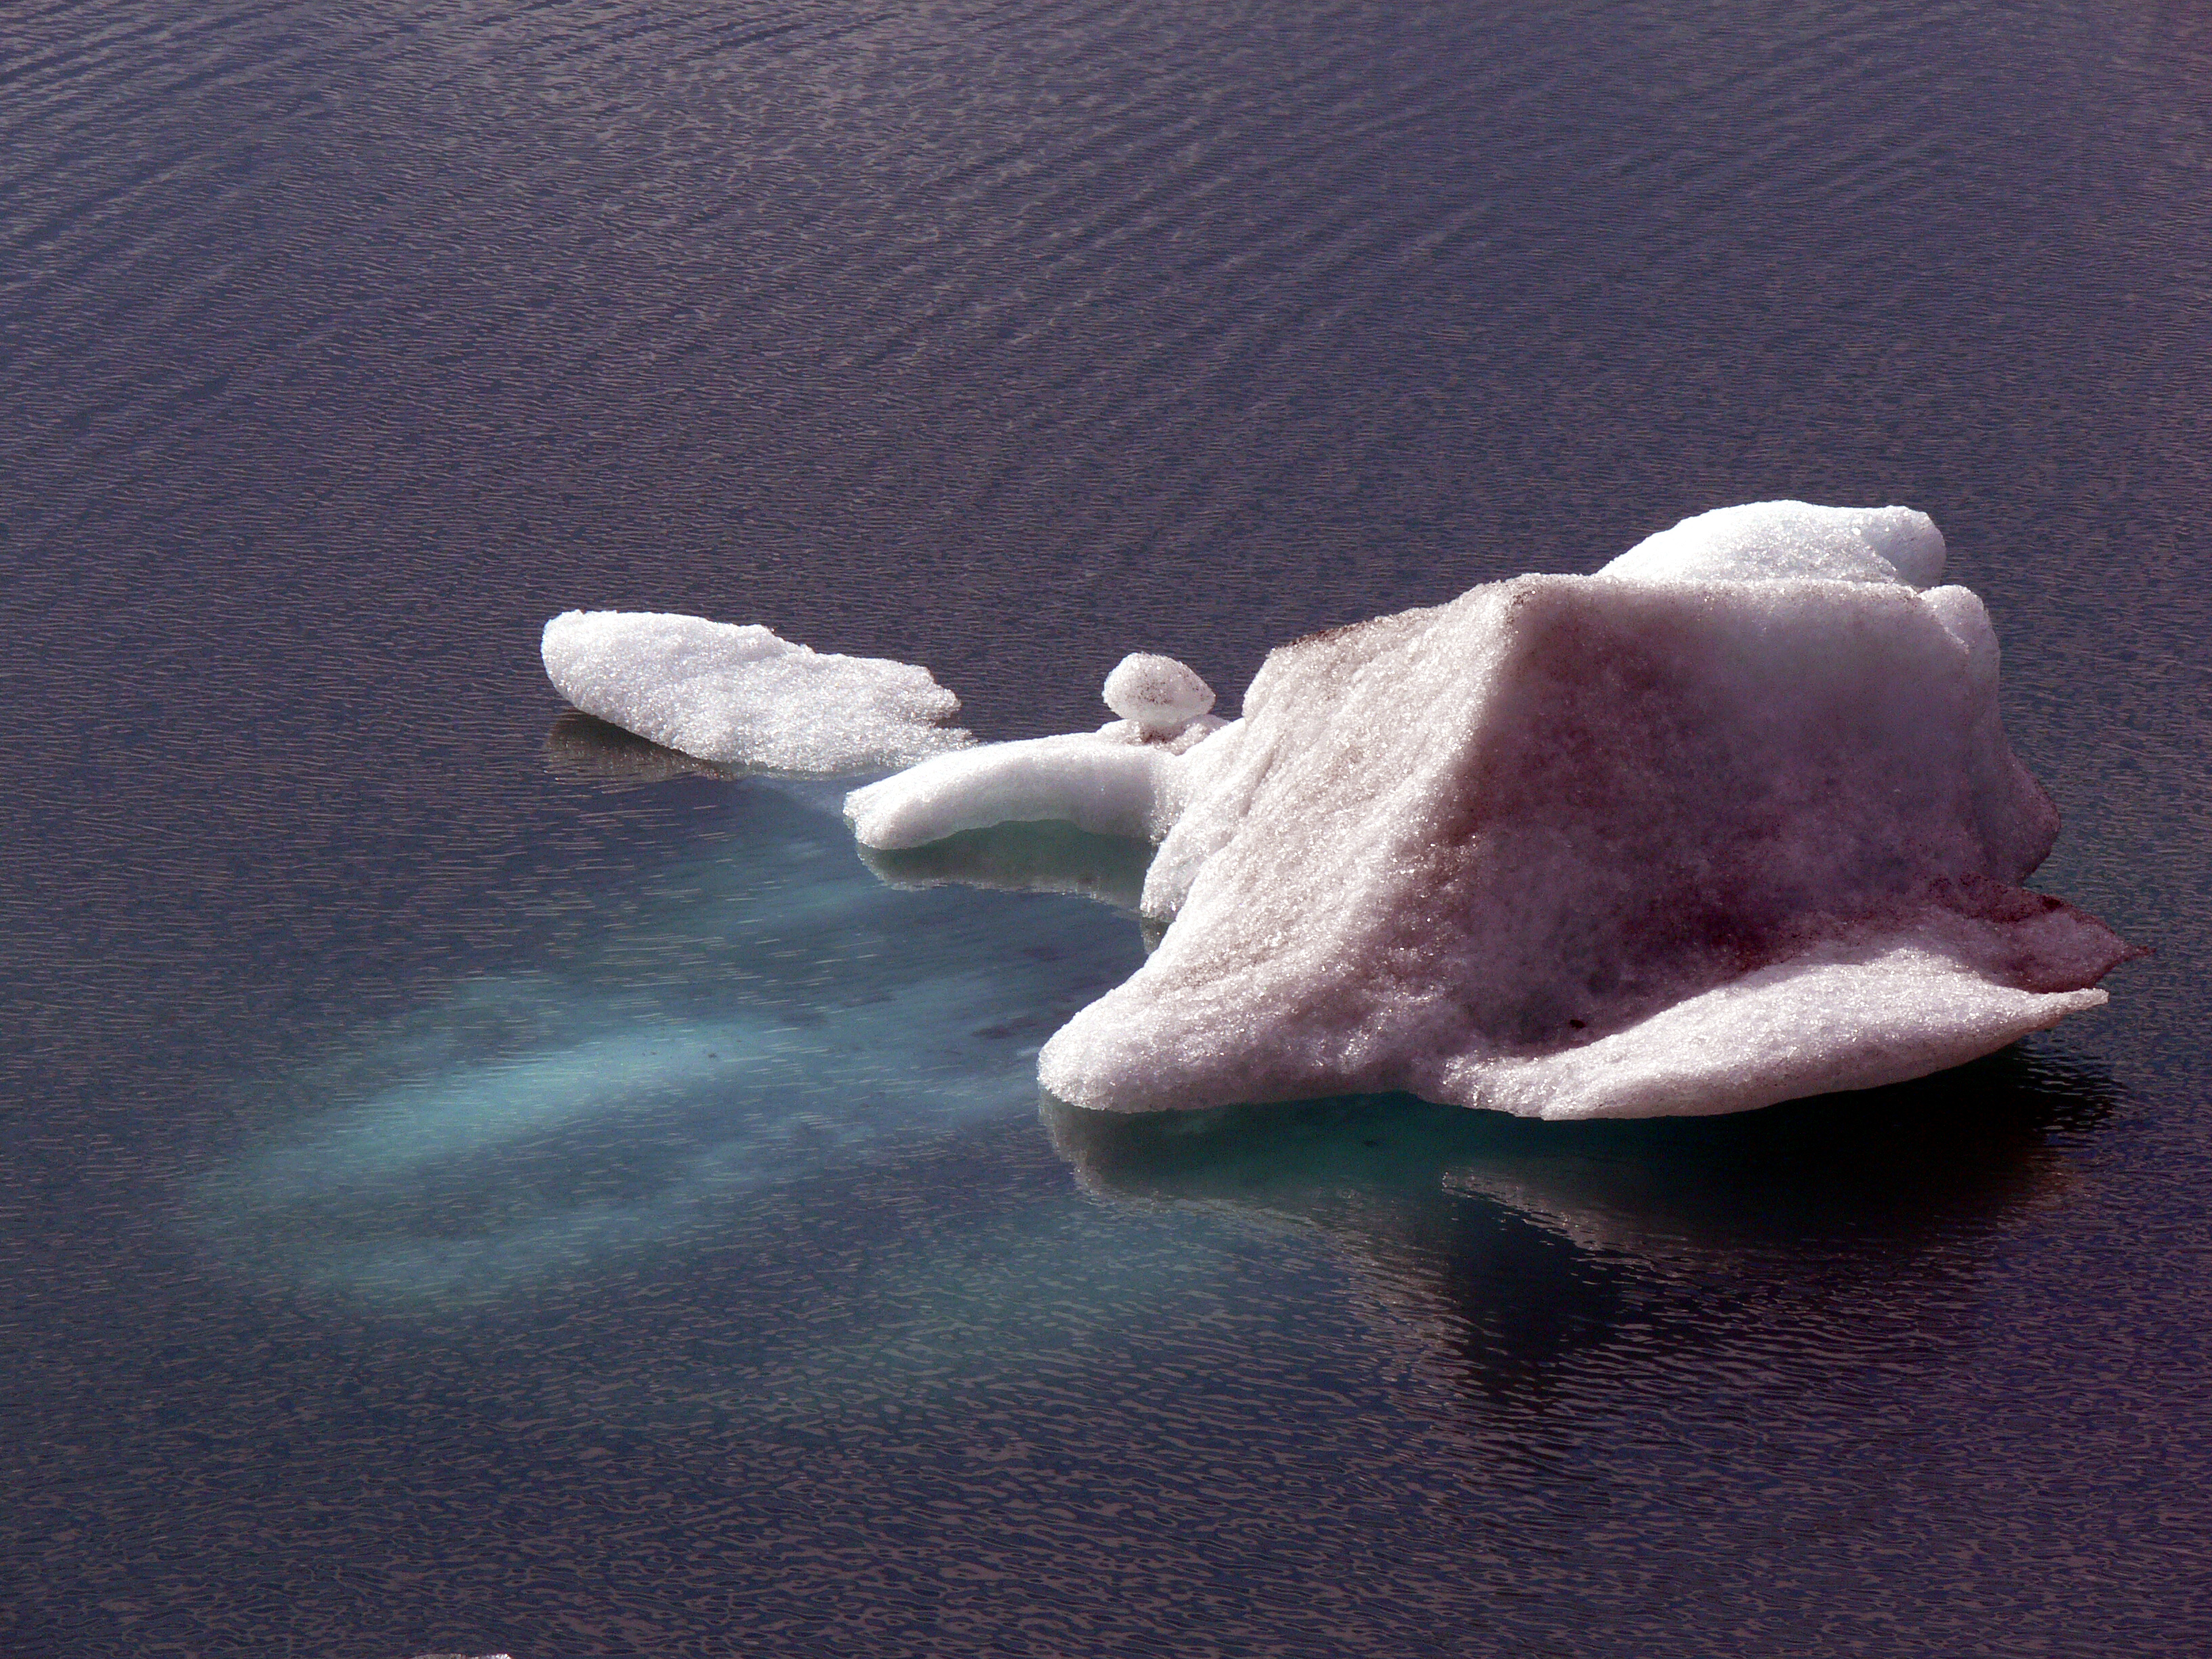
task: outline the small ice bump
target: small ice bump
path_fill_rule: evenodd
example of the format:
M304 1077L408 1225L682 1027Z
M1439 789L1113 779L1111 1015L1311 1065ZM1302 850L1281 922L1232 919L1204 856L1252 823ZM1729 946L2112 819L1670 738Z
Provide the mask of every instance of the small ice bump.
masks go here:
M1108 677L1103 686L1103 700L1117 715L1138 726L1147 738L1173 737L1190 721L1210 712L1216 700L1214 692L1195 672L1175 659L1156 654L1133 653L1124 658Z
M1752 580L1809 579L1929 586L1941 580L1946 559L1945 540L1929 515L1908 507L1850 508L1778 500L1739 505L1698 514L1642 541L1601 568L1599 575L1647 581Z

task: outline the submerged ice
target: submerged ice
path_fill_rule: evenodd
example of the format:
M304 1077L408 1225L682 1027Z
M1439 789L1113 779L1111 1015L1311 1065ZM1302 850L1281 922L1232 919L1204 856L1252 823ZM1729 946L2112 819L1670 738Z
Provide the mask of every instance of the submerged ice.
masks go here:
M306 1286L399 1307L499 1299L556 1278L603 1273L690 1238L725 1249L744 1217L805 1210L824 1190L887 1168L924 1164L981 1124L1035 1110L1035 1049L1073 1008L1142 960L1129 929L1085 903L1016 901L998 895L887 887L854 861L833 788L753 776L723 796L721 829L672 866L648 848L572 873L594 924L527 928L508 969L465 980L395 1015L383 1009L349 1042L321 1044L254 1121L264 1125L198 1181L188 1212L193 1234L230 1273L254 1283Z
M818 774L863 771L905 763L971 742L968 733L939 724L958 711L958 700L921 667L900 662L820 653L785 641L763 626L731 624L670 613L570 611L550 620L543 632L542 655L551 684L578 709L670 749L724 765Z
M1477 588L1452 603L1329 631L1272 653L1236 722L1125 720L1101 732L988 746L927 762L851 796L847 811L865 845L905 848L1004 820L1062 818L1087 830L1158 840L1142 908L1165 937L1134 976L1082 1011L1043 1048L1039 1072L1051 1094L1082 1107L1138 1112L1388 1090L1544 1118L1705 1115L1903 1080L1962 1062L2106 1000L2094 981L2130 951L2094 918L2020 886L2054 842L2057 812L2012 755L1997 718L1998 645L1977 596L1942 586L1943 539L1924 514L1771 501L1701 514L1640 544L1594 576L1529 576Z

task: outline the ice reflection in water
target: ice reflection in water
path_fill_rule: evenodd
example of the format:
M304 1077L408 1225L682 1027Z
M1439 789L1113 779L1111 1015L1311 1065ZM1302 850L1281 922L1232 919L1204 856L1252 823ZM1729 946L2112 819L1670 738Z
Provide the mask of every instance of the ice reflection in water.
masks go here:
M1086 832L1065 823L1010 823L960 833L918 848L888 850L860 846L857 850L865 865L889 885L910 889L960 885L997 890L1076 894L1133 914L1138 909L1153 848L1146 842Z
M2090 1127L2112 1110L2112 1085L2053 1054L2018 1047L1943 1075L1880 1091L1800 1102L1739 1117L1547 1125L1389 1096L1149 1117L1092 1113L1048 1099L1042 1116L1052 1139L1088 1192L1115 1206L1192 1206L1249 1224L1316 1230L1356 1265L1389 1322L1448 1363L1456 1382L1493 1397L1541 1398L1582 1371L1729 1343L1743 1325L1808 1309L1848 1286L1927 1258L2060 1193L2068 1176L2057 1139Z

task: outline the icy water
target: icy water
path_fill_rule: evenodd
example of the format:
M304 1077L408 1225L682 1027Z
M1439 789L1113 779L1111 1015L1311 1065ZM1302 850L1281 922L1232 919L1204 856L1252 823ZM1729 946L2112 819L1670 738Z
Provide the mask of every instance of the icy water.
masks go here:
M17 3L0 5L0 1654L46 1656L772 1655L2200 1655L2212 1648L2207 698L2212 656L2212 25L2184 3ZM986 737L1095 725L1098 679L1132 647L1182 656L1234 698L1272 643L1526 569L1584 570L1691 510L1777 495L1927 508L2000 628L2014 741L2068 817L2043 881L2157 951L2113 975L2112 1006L1970 1068L1909 1087L1704 1122L1557 1128L1373 1099L1117 1127L1040 1108L1033 1050L1066 1014L1140 962L1140 848L1018 835L864 865L822 786L706 775L560 711L535 661L542 619L574 604L691 610L934 668Z

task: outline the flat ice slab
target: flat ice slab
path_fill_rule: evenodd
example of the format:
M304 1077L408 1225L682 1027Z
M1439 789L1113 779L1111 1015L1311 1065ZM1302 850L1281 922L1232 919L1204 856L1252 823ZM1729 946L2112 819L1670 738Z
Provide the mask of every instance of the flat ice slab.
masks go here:
M784 641L764 626L722 623L672 613L571 611L547 623L541 642L545 671L556 690L580 710L666 747L725 766L830 775L902 765L973 742L967 732L939 724L957 712L958 700L921 667L896 661L823 653Z

